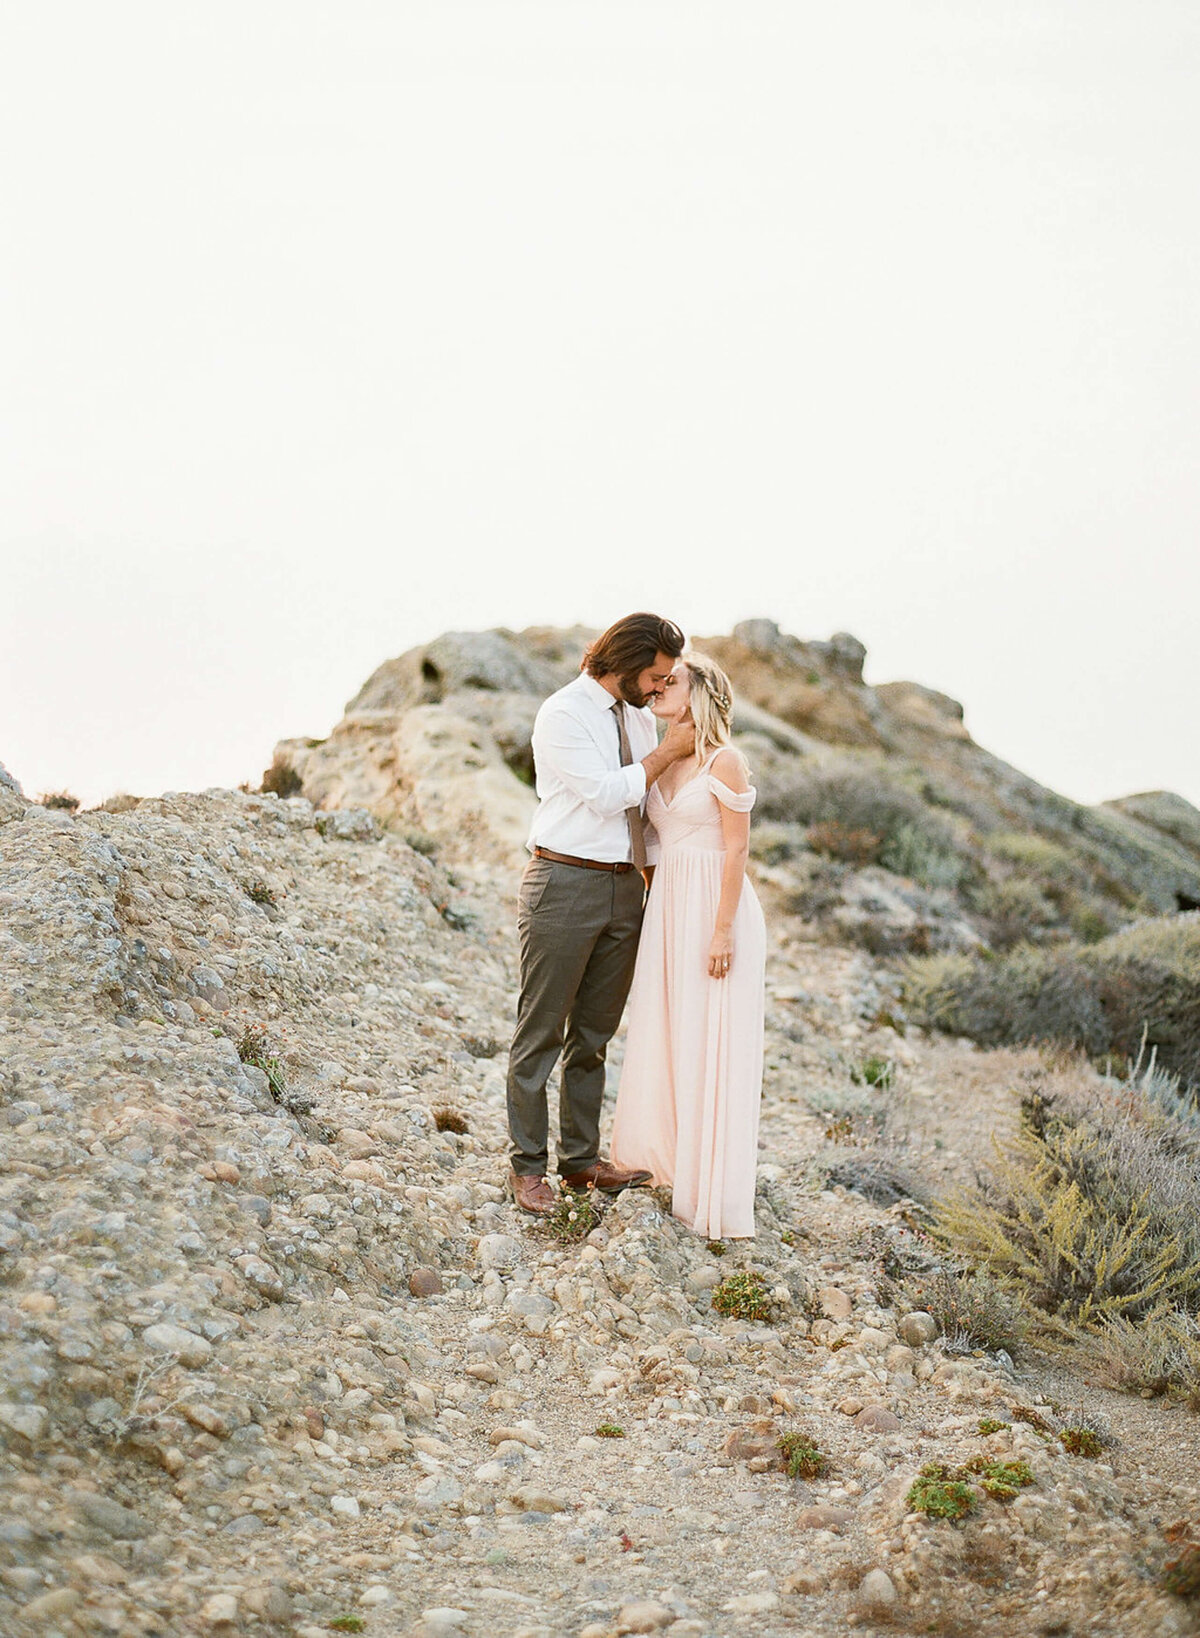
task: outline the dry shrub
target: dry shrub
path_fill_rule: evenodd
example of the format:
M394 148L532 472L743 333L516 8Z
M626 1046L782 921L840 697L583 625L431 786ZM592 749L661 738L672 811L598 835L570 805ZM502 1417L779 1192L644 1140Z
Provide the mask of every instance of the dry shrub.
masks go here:
M862 865L874 862L878 856L882 839L878 834L863 828L851 829L837 820L827 820L809 826L805 834L810 847L818 853L846 863Z
M1173 1117L1132 1083L1092 1085L1066 1072L1052 1085L1034 1089L1023 1102L1021 1128L1013 1139L995 1146L995 1159L974 1190L962 1191L938 1204L934 1230L961 1255L1022 1291L1028 1304L1066 1337L1106 1330L1122 1320L1130 1327L1175 1308L1193 1314L1200 1308L1200 1128ZM1112 1332L1116 1348L1125 1331Z
M37 798L38 804L45 808L73 813L80 807L80 799L66 790L57 792L44 793Z
M104 800L100 805L100 810L110 814L120 814L134 810L139 806L142 798L123 792L118 792Z
M273 793L285 799L302 793L302 779L292 764L277 756L262 776L261 789L262 793Z
M807 825L811 834L813 827L837 827L831 832L818 830L843 846L853 833L865 833L878 838L879 859L886 867L933 887L955 886L963 871L953 834L944 822L916 795L881 766L867 768L803 772L788 794L787 810L770 816Z
M436 1128L440 1132L450 1132L460 1135L466 1134L469 1130L469 1123L465 1114L455 1106L447 1104L438 1104L433 1107L431 1112Z
M903 1282L903 1292L911 1303L929 1313L937 1322L944 1338L951 1339L950 1351L968 1351L973 1348L1017 1350L1025 1338L1028 1322L1019 1299L986 1272L977 1273L940 1270L925 1276L910 1277Z
M1101 1329L1084 1337L1080 1346L1082 1362L1092 1377L1102 1386L1150 1397L1174 1391L1183 1395L1193 1409L1200 1409L1200 1330L1195 1319L1184 1310L1167 1308L1153 1313L1135 1323L1119 1316Z

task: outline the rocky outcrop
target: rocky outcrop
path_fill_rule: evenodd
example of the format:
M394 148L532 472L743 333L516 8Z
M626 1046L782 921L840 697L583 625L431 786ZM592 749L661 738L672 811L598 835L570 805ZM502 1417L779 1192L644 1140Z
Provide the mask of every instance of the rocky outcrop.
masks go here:
M21 816L29 804L22 791L19 782L0 763L0 825Z

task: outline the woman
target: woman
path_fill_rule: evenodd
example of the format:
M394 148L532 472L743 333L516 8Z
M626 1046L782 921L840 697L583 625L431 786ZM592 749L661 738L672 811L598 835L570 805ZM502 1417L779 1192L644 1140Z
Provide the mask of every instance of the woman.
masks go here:
M646 812L661 841L661 854L647 902L631 992L627 1041L611 1144L614 1163L651 1169L655 1183L672 1187L672 1213L707 1238L753 1238L758 1125L763 1053L765 930L761 906L745 875L751 809L756 799L742 757L731 745L732 693L726 674L711 659L691 654L679 663L652 708L660 719L694 723L695 754L673 764L650 788Z

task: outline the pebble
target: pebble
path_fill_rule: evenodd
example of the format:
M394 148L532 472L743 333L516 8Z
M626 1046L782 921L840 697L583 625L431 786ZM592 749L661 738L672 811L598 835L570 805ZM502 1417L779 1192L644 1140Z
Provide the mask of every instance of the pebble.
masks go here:
M237 1596L231 1593L218 1593L206 1600L201 1609L200 1616L201 1621L208 1626L216 1628L237 1625L239 1613Z
M21 1610L22 1624L29 1625L54 1622L70 1615L82 1601L81 1595L75 1588L61 1587L50 1590L25 1604Z
M881 1569L875 1567L865 1575L858 1589L858 1600L863 1607L868 1609L889 1607L897 1602L897 1592L894 1584L889 1575Z
M880 1433L898 1432L902 1426L900 1419L889 1409L883 1405L871 1404L863 1407L854 1417L855 1425L865 1430Z
M207 1363L213 1354L213 1345L203 1337L173 1324L161 1323L148 1327L143 1333L143 1343L154 1352L177 1355L180 1364L188 1368L197 1368Z
M618 1612L616 1630L619 1635L653 1633L671 1625L676 1619L674 1611L664 1604L649 1600L632 1602L622 1605Z
M848 1319L853 1311L852 1300L847 1293L834 1286L824 1286L818 1292L818 1298L823 1312L827 1318L836 1321Z
M408 1279L409 1292L416 1298L425 1298L442 1294L444 1290L442 1279L437 1271L429 1268L420 1267L413 1270Z
M937 1323L928 1312L916 1310L901 1317L897 1326L897 1332L902 1342L915 1349L928 1345L935 1339L938 1333Z
M49 1414L42 1405L14 1403L0 1400L0 1425L32 1443L40 1439L45 1431Z

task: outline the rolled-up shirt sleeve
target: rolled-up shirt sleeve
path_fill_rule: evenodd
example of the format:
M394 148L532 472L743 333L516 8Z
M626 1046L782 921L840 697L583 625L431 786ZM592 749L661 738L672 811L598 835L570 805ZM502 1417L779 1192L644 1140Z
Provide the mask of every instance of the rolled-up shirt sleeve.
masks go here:
M562 708L546 710L538 712L533 734L533 752L538 773L557 780L570 791L593 813L600 817L612 817L640 803L647 792L645 771L640 761L615 769L608 767L594 739L583 725ZM616 727L614 720L613 731L615 741Z

